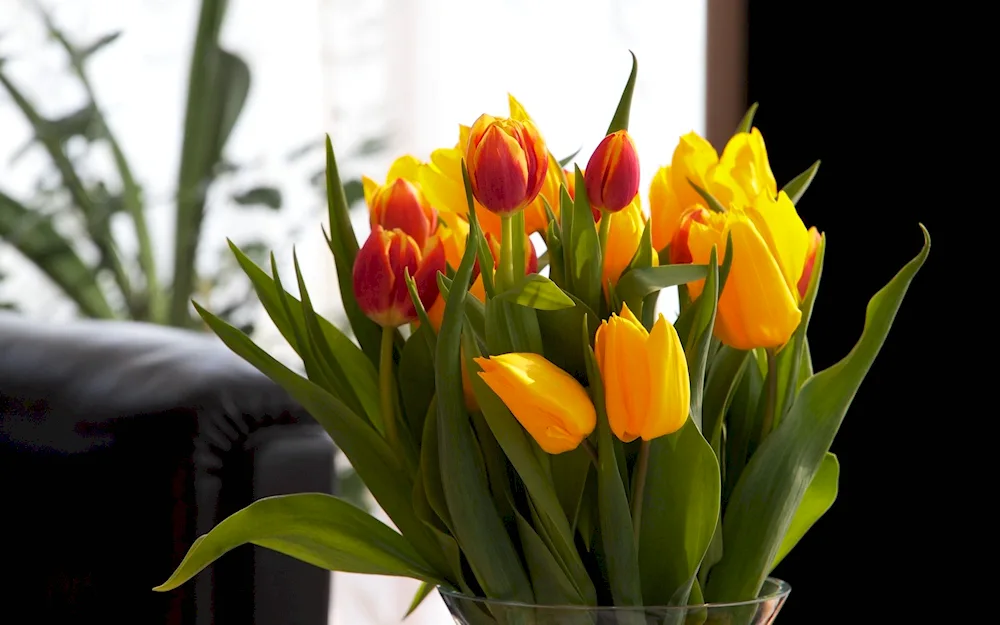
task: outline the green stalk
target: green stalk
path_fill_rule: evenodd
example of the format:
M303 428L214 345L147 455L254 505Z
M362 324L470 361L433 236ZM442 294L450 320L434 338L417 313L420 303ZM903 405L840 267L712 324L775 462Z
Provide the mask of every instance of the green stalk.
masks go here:
M396 390L394 376L393 346L396 329L391 327L383 327L380 350L379 373L380 406L387 440L394 448L399 449L399 431L395 413L395 396Z
M639 542L645 485L648 469L651 441L642 440L636 464L632 497L632 512L633 530L636 550L638 550Z
M498 269L496 277L497 287L497 292L502 292L514 287L513 248L513 215L503 215L501 218L502 229L501 236L501 251Z
M761 432L758 445L762 442L770 432L774 422L777 400L778 375L776 363L776 352L774 348L768 348L766 351L767 365L767 383L765 411L761 427Z
M606 257L606 247L610 229L610 225L611 219L614 213L602 210L602 214L599 225L599 241L602 259Z

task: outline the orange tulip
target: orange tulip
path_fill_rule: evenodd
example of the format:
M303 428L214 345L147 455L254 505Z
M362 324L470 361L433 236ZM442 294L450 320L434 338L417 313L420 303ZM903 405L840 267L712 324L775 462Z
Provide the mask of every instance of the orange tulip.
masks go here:
M437 229L437 213L416 184L403 178L397 178L393 181L374 188L370 194L369 204L371 225L380 225L386 230L399 229L412 237L420 249L424 250L426 245Z
M592 155L587 165L584 177L590 202L593 207L611 212L617 212L629 205L638 192L640 175L638 155L633 141L627 131L622 130L612 133L604 138Z
M425 307L431 304L438 296L437 273L445 270L445 250L437 241L431 244L429 253L425 256L413 238L399 229L385 230L377 223L373 228L371 234L359 251L353 267L353 288L355 297L362 311L371 319L383 327L397 327L416 320L417 314L405 283L404 269L408 269L416 284L418 296Z
M537 197L542 187L549 164L547 149L532 122L513 119L500 119L484 114L478 118L469 131L468 143L465 149L465 157L474 196L487 209L499 215L509 215L524 208Z

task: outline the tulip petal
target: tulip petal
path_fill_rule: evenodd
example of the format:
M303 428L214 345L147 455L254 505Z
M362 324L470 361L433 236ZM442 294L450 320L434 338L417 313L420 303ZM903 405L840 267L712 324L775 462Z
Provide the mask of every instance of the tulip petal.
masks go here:
M604 366L602 370L605 386L607 413L612 430L619 439L627 443L636 438L649 403L649 372L645 360L638 356L645 352L646 332L633 316L626 306L621 316L614 315L602 329L602 343Z
M373 206L372 199L379 187L378 183L366 176L362 176L362 183L365 201L371 212L371 224L377 223L378 220Z
M691 187L689 180L704 189L709 189L713 171L719 161L717 152L709 142L693 131L681 137L672 157L670 172L672 187L681 210L703 201L700 195Z
M525 152L516 139L496 125L490 125L476 147L470 153L469 169L476 196L487 208L495 212L511 212L517 209L526 196L529 180L529 170ZM469 142L476 140L474 135Z
M385 181L388 183L400 178L415 184L418 180L418 173L421 163L417 158L411 155L403 155L396 159L390 167Z
M795 290L803 270L810 245L810 238L808 232L789 197L782 190L775 201L765 194L760 195L752 208L748 208L747 212L777 261L787 284L791 290Z
M690 385L688 368L682 345L675 329L661 314L650 333L646 349L651 385L650 403L647 412L647 418L640 433L643 440L651 440L661 436L675 432L683 426L689 414L690 402Z
M369 237L359 251L353 269L353 290L360 309L370 318L378 322L379 318L391 308L395 283L395 276L387 254L390 238L379 225L375 225Z
M682 214L682 211L672 187L670 166L664 166L657 171L651 183L649 193L650 216L652 223L652 231L653 245L656 250L662 250L672 242L678 229Z
M519 422L547 453L557 454L576 448L584 437L590 434L596 425L596 412L585 390L574 378L537 354L510 353L487 358L475 358L482 370L479 375L509 408Z
M789 288L778 264L763 238L750 218L740 212L727 213L730 218L727 229L732 235L734 249L732 267L720 298L716 323L716 334L725 343L738 349L751 349L755 347L780 347L792 336L802 316L794 294L795 287Z

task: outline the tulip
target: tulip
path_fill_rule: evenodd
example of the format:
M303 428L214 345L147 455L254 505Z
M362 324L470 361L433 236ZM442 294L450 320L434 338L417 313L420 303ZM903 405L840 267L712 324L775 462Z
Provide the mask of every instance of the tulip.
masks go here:
M370 210L371 226L378 224L386 230L399 229L412 237L422 251L437 229L437 213L416 184L399 176L385 185L378 185L367 178L363 178L363 184L366 190L366 197Z
M724 205L735 203L743 205L753 203L760 194L767 194L771 199L777 196L777 185L769 163L763 138L758 128L752 128L750 132L738 133L731 138L712 173L714 196Z
M371 234L357 254L353 269L353 291L360 308L371 319L383 327L396 327L417 320L417 314L404 280L404 270L408 269L416 284L419 299L426 308L438 296L437 273L445 271L445 249L438 243L432 244L426 257L413 238L400 229L386 230L377 224L373 228Z
M637 194L629 205L611 220L603 261L602 280L602 285L607 295L608 283L616 285L623 271L629 266L640 244L645 226L646 219L641 207L640 196ZM654 249L654 264L657 264L656 253Z
M513 119L500 119L484 114L478 118L469 131L468 143L465 149L465 158L474 197L487 209L501 216L510 215L522 209L536 198L540 191L550 163L545 145L532 122Z
M658 170L652 181L649 193L653 243L656 250L661 250L671 243L679 227L680 220L686 210L704 201L691 186L690 181L714 194L716 190L711 183L711 176L718 161L717 153L710 143L695 133L691 132L681 137L674 151L670 165Z
M617 212L627 207L638 192L640 175L638 155L633 141L627 131L619 130L605 137L591 156L586 168L584 178L590 202L593 207L610 212Z
M814 268L815 260L822 237L816 227L812 227L808 230L809 242L804 269L797 285L800 298L805 298Z
M654 247L659 250L672 243L680 227L680 222L686 212L704 200L691 185L691 181L712 195L725 207L751 205L762 194L774 199L777 194L776 183L769 164L762 135L756 127L747 133L738 133L731 138L720 157L710 143L692 131L682 137L673 154L671 164L661 168L653 178L649 191Z
M560 213L560 190L562 186L562 173L557 160L549 153L550 162L539 195L524 209L525 223L525 232L529 234L536 232L543 232L547 229L549 221L548 214L545 207L545 202L547 202L557 220Z
M610 426L615 435L624 442L630 442L638 438L647 441L675 432L683 426L689 414L690 386L687 362L676 330L661 314L653 326L652 331L648 332L625 304L620 315L612 315L610 319L602 322L595 339L595 353L604 384L607 414Z
M695 207L687 211L681 219L678 230L674 236L673 242L670 247L670 264L688 264L693 262L690 251L688 247L688 239L692 222L703 224L707 222L709 210L698 203Z
M797 328L801 318L798 284L805 268L810 245L809 236L791 201L783 191L774 200L763 194L759 196L753 206L742 208L734 207L724 213L703 212L703 223L692 218L687 236L687 247L694 264L709 263L712 246L717 246L719 262L724 258L728 236L732 234L733 262L720 298L715 326L715 335L723 342L737 349L777 348L785 344ZM691 297L696 298L701 292L704 281L700 280L688 284Z
M594 430L596 423L596 412L587 392L577 380L541 356L533 353L509 353L474 360L483 369L478 374L511 411L525 429L546 453L557 454L573 450Z

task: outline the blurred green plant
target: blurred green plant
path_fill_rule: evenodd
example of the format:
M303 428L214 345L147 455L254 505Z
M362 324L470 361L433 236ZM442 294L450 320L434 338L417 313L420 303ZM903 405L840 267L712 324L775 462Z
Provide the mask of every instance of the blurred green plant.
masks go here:
M0 83L32 128L35 135L22 152L36 143L42 146L58 173L58 193L68 199L68 208L85 226L81 235L92 246L63 234L54 223L62 212L53 209L52 190L42 190L42 202L24 203L0 190L0 237L36 266L76 304L82 316L101 318L126 318L176 326L201 326L191 314L190 301L197 289L217 285L217 276L198 276L196 259L209 190L218 177L237 168L223 160L223 150L246 101L250 85L250 69L241 58L220 46L219 38L228 0L202 0L189 73L181 157L176 187L173 268L169 285L160 283L165 274L157 269L154 242L147 223L147 202L133 169L100 108L86 68L93 55L116 40L120 33L110 33L87 45L76 45L42 10L42 17L49 34L68 55L70 68L85 92L86 103L77 111L56 119L46 118L5 71L0 59ZM67 150L67 142L79 136L89 143L102 142L109 148L120 184L108 184L85 177ZM237 204L281 208L281 191L271 186L257 186L238 192L232 199ZM134 255L126 253L110 227L113 215L126 213L136 242ZM96 262L87 262L78 251L80 244L97 250Z

